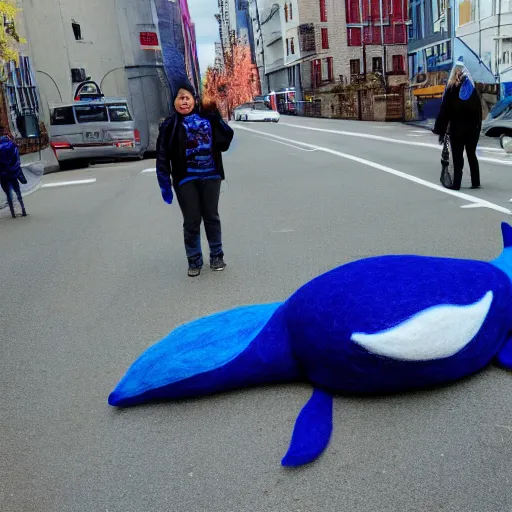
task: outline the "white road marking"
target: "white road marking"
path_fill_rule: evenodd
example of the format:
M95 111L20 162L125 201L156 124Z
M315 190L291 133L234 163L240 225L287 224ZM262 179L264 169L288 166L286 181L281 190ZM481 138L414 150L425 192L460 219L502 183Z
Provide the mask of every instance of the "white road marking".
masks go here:
M301 144L316 150L337 156L360 163L365 165L405 179L415 183L432 189L479 205L479 207L485 207L511 216L512 211L503 207L480 198L475 197L467 194L445 188L440 185L435 184L422 179L383 165L358 157L344 153L328 148L301 142L291 139L263 132L249 128L236 125L235 129L242 130L273 138L295 144Z
M280 144L285 145L302 151L309 152L315 152L318 150L314 149L305 149L301 147L294 145L278 141L268 137L257 137L260 138L274 142Z
M474 208L478 208L485 207L485 205L477 203L471 203L469 204L460 206L462 207L460 208L467 209Z
M140 174L149 174L156 173L156 168L148 168L141 171Z
M478 149L482 151L493 152L504 153L502 154L506 155L505 151L503 149L497 148L493 148L481 146L479 146Z
M96 182L96 178L93 178L89 179L80 180L72 181L65 181L49 183L43 183L40 188L54 188L68 186L77 185L90 184Z
M287 126L307 130L324 132L355 137L363 138L412 146L416 146L429 148L433 148L439 150L441 149L441 145L437 144L422 142L416 142L409 140L403 140L387 137L357 132L350 132L339 130L335 130L320 128L316 128L281 122L278 126ZM509 166L512 165L512 161L501 160L485 157L480 157L481 161L496 163Z

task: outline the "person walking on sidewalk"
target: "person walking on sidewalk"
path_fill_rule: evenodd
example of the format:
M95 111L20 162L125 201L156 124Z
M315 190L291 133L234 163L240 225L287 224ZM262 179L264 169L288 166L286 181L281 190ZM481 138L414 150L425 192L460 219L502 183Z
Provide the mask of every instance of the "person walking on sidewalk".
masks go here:
M216 107L206 108L197 97L193 86L185 80L180 86L174 101L174 111L161 125L157 142L157 153L156 172L163 200L170 205L173 201L173 187L183 215L184 244L188 263L188 275L193 278L200 275L203 263L200 235L201 222L203 221L210 249L210 268L215 271L221 271L225 269L221 224L218 208L221 185L225 175L221 153L228 150L234 135L233 131L223 120Z
M6 195L12 218L16 218L13 201L12 193L14 190L22 209L22 214L25 218L27 215L20 187L20 182L26 185L27 181L22 171L20 157L17 145L5 134L0 137L0 186Z
M470 169L472 189L480 188L480 177L479 164L476 152L482 125L482 109L480 97L476 89L475 84L465 64L459 58L451 72L443 98L439 114L436 120L433 132L439 136L439 140L442 145L445 136L448 132L450 138L454 170L453 186L449 188L460 191L464 164L464 151L465 149Z

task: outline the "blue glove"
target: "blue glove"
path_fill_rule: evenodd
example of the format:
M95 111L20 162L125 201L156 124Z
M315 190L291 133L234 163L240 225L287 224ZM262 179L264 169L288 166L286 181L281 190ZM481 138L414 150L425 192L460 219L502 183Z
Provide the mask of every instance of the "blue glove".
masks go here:
M171 187L167 188L162 188L161 190L163 201L170 205L173 201L173 192Z

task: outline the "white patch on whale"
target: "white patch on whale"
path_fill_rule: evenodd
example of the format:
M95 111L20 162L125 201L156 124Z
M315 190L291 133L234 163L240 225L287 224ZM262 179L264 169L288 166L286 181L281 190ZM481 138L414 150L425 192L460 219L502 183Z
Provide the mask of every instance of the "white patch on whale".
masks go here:
M450 357L463 349L475 336L481 328L490 309L494 294L490 290L483 298L473 304L464 306L452 305L441 305L432 307L422 311L403 322L392 328L372 334L360 333L353 333L351 339L371 353L398 360L415 361L423 361L440 359Z

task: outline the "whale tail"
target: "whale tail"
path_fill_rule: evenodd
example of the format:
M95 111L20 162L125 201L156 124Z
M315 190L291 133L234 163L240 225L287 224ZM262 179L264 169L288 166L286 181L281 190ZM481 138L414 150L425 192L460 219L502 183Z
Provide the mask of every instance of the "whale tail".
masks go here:
M241 307L195 320L176 329L165 338L149 348L134 362L108 398L108 404L118 407L132 406L150 401L202 396L244 387L299 380L300 373L290 349L281 303Z

